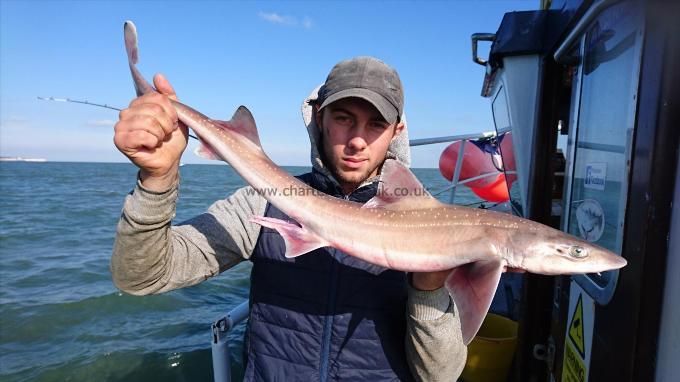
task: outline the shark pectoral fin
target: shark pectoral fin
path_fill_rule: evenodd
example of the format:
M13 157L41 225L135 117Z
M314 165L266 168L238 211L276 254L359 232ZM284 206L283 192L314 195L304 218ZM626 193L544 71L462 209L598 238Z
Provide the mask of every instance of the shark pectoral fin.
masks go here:
M499 282L503 267L500 261L494 260L479 261L455 268L447 278L446 285L458 309L460 316L463 339L466 345L470 343L478 331L487 313Z
M442 203L438 201L428 193L420 182L408 168L396 160L391 159L387 159L382 167L379 187L376 196L364 204L363 208L383 208L397 210L405 210L425 208L434 208L441 207Z
M312 251L319 248L330 245L325 240L305 228L289 222L278 219L258 216L254 216L250 221L275 230L283 237L286 248L285 258L293 258Z

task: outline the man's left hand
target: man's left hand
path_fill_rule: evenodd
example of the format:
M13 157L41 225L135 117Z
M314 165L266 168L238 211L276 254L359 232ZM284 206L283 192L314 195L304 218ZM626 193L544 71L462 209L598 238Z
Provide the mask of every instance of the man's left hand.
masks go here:
M412 286L416 289L424 291L432 291L440 288L444 286L446 279L451 272L451 270L443 270L445 271L430 272L412 273Z

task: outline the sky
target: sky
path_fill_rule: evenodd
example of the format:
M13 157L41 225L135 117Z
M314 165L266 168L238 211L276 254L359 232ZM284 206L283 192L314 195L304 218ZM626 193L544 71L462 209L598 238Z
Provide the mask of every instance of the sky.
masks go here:
M140 70L149 79L157 72L166 74L183 102L213 118L228 120L239 105L246 105L254 115L265 152L279 165L309 165L309 142L301 116L301 101L322 81L336 62L356 56L367 55L378 57L398 70L404 87L406 113L410 139L492 131L493 125L489 100L480 96L485 69L471 60L471 33L496 32L505 12L537 9L540 1L457 1L435 2L384 1L304 2L229 2L15 1L0 0L0 156L43 157L50 161L125 162L126 158L112 145L113 127L118 117L118 111L77 104L41 101L36 96L66 97L125 108L135 96L123 45L123 21L134 20L139 34ZM413 167L437 167L440 154L447 144L413 147ZM193 139L183 157L183 163L209 163L192 153L197 144ZM482 44L479 55L486 57L489 46Z

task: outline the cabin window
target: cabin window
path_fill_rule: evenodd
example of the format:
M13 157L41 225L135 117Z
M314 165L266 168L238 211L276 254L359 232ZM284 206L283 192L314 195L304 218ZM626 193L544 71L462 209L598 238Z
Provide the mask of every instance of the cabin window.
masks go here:
M511 183L509 190L510 201L514 214L520 216L524 216L524 203L520 189L520 182L516 181L517 177L517 170L513 153L507 153L503 152L503 148L513 150L510 118L508 108L507 100L504 87L502 85L497 92L492 104L492 111L496 132L499 139L500 154L503 159L503 169L506 176L506 180Z
M588 30L581 43L582 58L577 75L580 81L580 92L575 92L573 103L577 128L570 133L571 164L570 197L566 199L568 215L565 228L570 233L616 252L621 252L627 194L630 156L634 128L641 45L640 26L631 6L614 6L603 13ZM617 272L606 272L601 275L591 275L575 278L599 303L605 303L611 298L616 282Z

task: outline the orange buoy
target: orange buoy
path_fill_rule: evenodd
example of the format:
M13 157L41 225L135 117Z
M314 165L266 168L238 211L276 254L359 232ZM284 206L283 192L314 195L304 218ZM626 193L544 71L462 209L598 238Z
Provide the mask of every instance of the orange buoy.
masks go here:
M468 142L465 146L463 154L463 161L459 177L459 181L461 181L486 174L492 175L463 184L468 187L480 198L492 202L504 202L509 200L508 185L506 182L505 174L498 170L492 161L502 162L499 155L494 155L484 152L474 144ZM439 165L440 173L451 182L461 146L461 141L456 141L444 149L440 157ZM511 140L507 139L509 144L502 146L512 153Z
M468 142L465 146L463 156L463 163L458 181L461 181L488 173L498 172L491 160L490 155L485 153L475 145ZM461 141L456 141L444 149L440 157L439 164L439 168L441 173L447 180L452 181L457 159L461 144ZM466 183L467 187L485 187L495 182L496 177L488 177Z
M499 173L494 182L489 185L485 187L469 187L471 191L481 198L490 202L505 202L509 200L508 184L506 183L506 179L505 174Z

